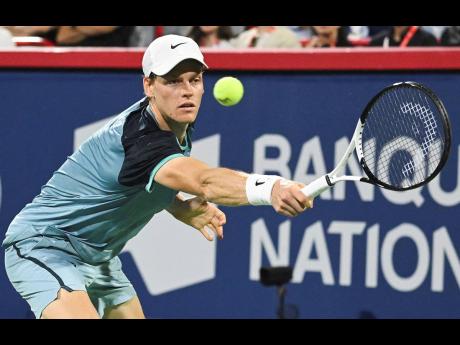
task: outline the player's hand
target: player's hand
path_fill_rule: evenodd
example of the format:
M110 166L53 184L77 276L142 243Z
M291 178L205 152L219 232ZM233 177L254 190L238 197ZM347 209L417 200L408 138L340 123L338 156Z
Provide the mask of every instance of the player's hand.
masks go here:
M296 216L308 209L313 207L313 199L306 196L301 191L301 189L306 186L304 184L288 180L278 180L273 186L271 198L272 201L272 205L276 212L285 216L292 217Z
M183 202L186 203L185 211L175 215L176 218L189 225L201 232L206 239L212 242L214 237L208 230L209 229L217 235L219 239L223 239L223 226L226 222L226 217L224 213L212 204L198 197L190 199Z

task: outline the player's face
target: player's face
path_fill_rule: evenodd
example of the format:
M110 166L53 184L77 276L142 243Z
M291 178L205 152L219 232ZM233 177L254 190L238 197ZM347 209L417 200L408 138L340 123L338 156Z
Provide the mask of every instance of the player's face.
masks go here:
M201 64L193 60L186 60L179 64L170 72L166 75L161 77L157 76L151 86L151 90L154 97L153 102L158 110L167 120L182 124L186 124L194 122L197 116L204 90L202 69Z

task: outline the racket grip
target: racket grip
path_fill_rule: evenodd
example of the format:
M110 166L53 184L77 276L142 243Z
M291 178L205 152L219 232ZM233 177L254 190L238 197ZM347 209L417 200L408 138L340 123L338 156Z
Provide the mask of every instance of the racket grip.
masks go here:
M301 189L301 193L302 191L307 197L311 197L314 198L326 190L332 187L333 186L328 183L327 175L325 175L321 177L308 184L308 185Z

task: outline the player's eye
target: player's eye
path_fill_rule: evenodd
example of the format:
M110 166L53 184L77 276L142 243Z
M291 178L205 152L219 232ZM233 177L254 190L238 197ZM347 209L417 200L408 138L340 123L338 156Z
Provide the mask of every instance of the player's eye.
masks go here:
M192 79L191 80L191 84L194 85L198 85L200 84L202 79L200 78L202 77L196 77Z

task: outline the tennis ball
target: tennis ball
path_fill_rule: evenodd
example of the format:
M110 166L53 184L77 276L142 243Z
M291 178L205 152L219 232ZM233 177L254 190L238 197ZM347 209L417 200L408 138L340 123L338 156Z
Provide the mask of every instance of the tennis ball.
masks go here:
M213 94L215 98L221 105L226 106L232 106L238 104L241 100L244 93L244 89L243 85L240 80L234 77L227 76L222 78L218 80L214 86L213 90Z

